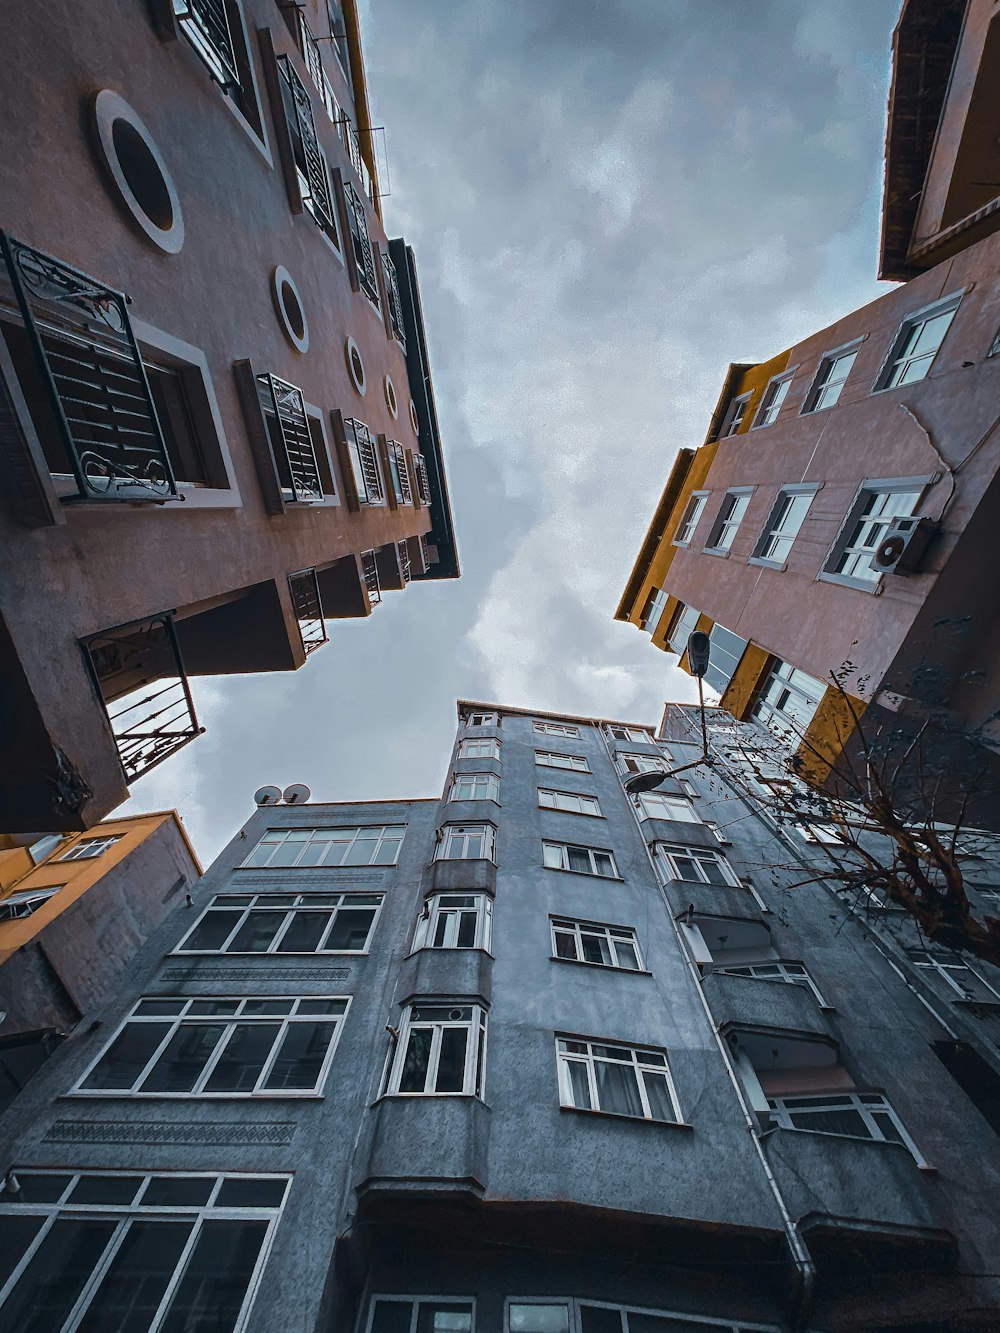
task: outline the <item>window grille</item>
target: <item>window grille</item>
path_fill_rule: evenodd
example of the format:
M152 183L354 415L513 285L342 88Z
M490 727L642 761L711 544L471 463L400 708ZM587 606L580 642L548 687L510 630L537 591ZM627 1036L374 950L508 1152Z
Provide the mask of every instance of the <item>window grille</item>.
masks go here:
M128 784L201 734L177 642L172 617L168 614L105 631L82 642L84 653L105 707Z
M383 272L391 326L394 335L405 351L406 341L402 305L399 291L398 278L395 266L389 254L382 254Z
M272 425L271 438L278 451L276 459L280 481L290 489L293 501L303 503L314 503L322 500L322 485L315 451L301 389L272 374L265 373L257 376L258 393L265 416Z
M373 248L369 236L364 202L351 183L347 180L344 184L344 191L355 258L360 282L367 294L378 304L378 291Z
M293 608L297 619L304 650L307 655L328 641L316 568L309 568L288 576L288 582Z
M317 138L310 95L287 56L281 55L278 59L283 104L304 203L320 227L329 228L335 226L326 162Z
M392 483L397 503L412 505L412 493L404 448L398 441L387 440L387 453Z
M401 580L404 585L408 584L411 575L409 549L408 542L404 539L397 542L397 550L399 567Z
M78 490L79 500L162 502L177 497L177 488L146 374L128 314L128 298L61 261L36 250L1 232L0 244L17 301Z
M310 27L302 9L296 9L300 47L308 72L328 116L331 120L335 119L334 112L335 99L324 69L320 45Z
M373 548L360 553L361 569L370 604L374 606L381 602L381 592L375 552Z
M359 504L379 504L383 502L384 496L381 475L379 470L375 442L366 424L356 419L348 418L344 422L348 448Z
M416 452L412 454L413 459L417 490L421 503L426 506L431 505L431 495L426 462L423 455Z
M241 87L227 8L225 0L173 0L173 9L177 24L214 78L227 93Z

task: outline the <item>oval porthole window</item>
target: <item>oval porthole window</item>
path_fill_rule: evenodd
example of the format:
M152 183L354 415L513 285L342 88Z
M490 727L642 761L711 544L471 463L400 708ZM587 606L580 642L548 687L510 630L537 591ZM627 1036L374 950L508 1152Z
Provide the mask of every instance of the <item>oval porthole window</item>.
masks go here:
M146 126L131 106L117 93L104 89L96 95L93 107L94 126L100 155L118 197L149 240L166 253L176 254L184 243L184 226L180 202L165 162Z
M419 436L420 431L419 422L416 406L411 398L409 408L409 413L411 426L415 435Z
M309 345L308 325L299 291L287 270L282 266L277 266L272 272L272 295L280 323L287 338L300 353L307 352Z
M366 392L366 380L364 364L357 344L353 337L348 336L345 343L345 355L350 375L355 388L362 397Z
M395 388L390 375L386 374L384 381L384 391L387 406L393 419L398 419L398 403Z

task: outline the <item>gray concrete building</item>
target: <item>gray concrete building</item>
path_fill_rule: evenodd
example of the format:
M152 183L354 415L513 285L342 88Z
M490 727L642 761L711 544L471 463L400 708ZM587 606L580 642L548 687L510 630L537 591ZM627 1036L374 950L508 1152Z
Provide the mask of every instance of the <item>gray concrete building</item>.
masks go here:
M694 762L700 751L693 710L670 704L660 728L463 702L441 799L262 805L136 958L117 996L79 1025L2 1120L0 1330L287 1333L676 1333L996 1328L1000 1312L997 1266L997 977L922 954L902 925L819 888L793 889L815 848L727 780L732 719L712 712L712 768L692 767L639 798L624 789L630 774Z

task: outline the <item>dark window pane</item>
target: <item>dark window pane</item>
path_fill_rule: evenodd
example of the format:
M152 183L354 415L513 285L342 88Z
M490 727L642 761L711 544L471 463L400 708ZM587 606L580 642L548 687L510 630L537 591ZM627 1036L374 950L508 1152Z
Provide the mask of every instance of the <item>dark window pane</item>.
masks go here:
M181 1027L174 1034L142 1085L143 1092L191 1092L207 1061L226 1030L223 1024L198 1023Z
M6 1282L27 1250L30 1244L41 1228L45 1218L37 1216L2 1215L0 1219L0 1287Z
M146 364L146 369L151 393L172 467L178 481L206 484L208 477L182 376L176 371Z
M179 1176L156 1178L150 1181L142 1199L142 1206L178 1207L183 1206L200 1206L207 1203L214 1183L214 1177L185 1177Z
M276 1208L280 1205L287 1187L287 1181L283 1179L270 1179L227 1177L223 1181L216 1199L216 1207L237 1208L259 1207Z
M600 1109L605 1112L636 1116L642 1116L643 1112L633 1069L627 1066L609 1064L598 1060L595 1064L595 1071Z
M464 1086L466 1050L468 1038L468 1029L464 1028L444 1028L442 1033L435 1091L439 1093L461 1092Z
M252 1091L270 1054L280 1029L278 1024L263 1023L241 1024L237 1025L205 1086L206 1092L247 1092Z
M728 881L720 864L713 859L702 861L702 867L709 883L721 886L728 886Z
M68 1197L68 1203L79 1204L124 1205L132 1203L137 1194L143 1178L139 1176L82 1176Z
M103 1253L118 1223L112 1219L88 1220L63 1218L56 1220L0 1311L0 1328L19 1333L51 1333L60 1329Z
M351 846L343 863L349 865L367 865L371 863L378 845L377 838L362 833Z
M82 1083L82 1088L103 1089L126 1089L131 1088L170 1029L170 1023L143 1023L128 1023Z
M566 848L567 853L568 867L571 871L589 873L591 869L591 865L589 855L585 849L570 846Z
M565 932L555 932L555 945L557 957L575 960L577 960L577 949L575 936Z
M675 1121L675 1115L669 1094L666 1078L659 1074L648 1071L644 1071L642 1075L652 1118L657 1120L668 1121Z
M316 1087L324 1060L331 1043L337 1025L329 1022L315 1023L296 1023L289 1026L264 1085L267 1090L286 1089L312 1089Z
M859 1111L848 1109L793 1114L792 1118L795 1128L866 1138L871 1138L870 1134Z
M603 935L589 934L585 932L581 935L582 940L584 960L593 963L610 964L611 960L609 947L606 939Z
M277 947L277 952L315 952L329 923L330 915L329 911L296 911L288 928L282 937Z
M581 1333L622 1333L622 1323L619 1311L597 1307L580 1305L580 1311Z
M342 908L337 915L329 935L323 947L329 950L362 950L365 946L375 915L375 908Z
M459 916L459 926L457 942L457 948L471 948L475 946L476 926L476 912L461 912Z
M378 1300L375 1304L370 1333L410 1333L410 1323L412 1307L411 1302Z
M432 1031L423 1027L410 1030L399 1088L401 1092L423 1092L424 1088L432 1037Z
M705 1323L696 1323L682 1318L630 1313L628 1317L629 1323L629 1333L706 1333Z
M239 910L209 910L195 928L182 947L186 950L215 950L220 949L242 914Z
M229 952L263 952L267 950L278 930L285 920L284 914L280 912L253 910L247 914L246 919L229 947Z
M189 1221L136 1220L131 1223L78 1328L79 1333L147 1333L195 1223L193 1218Z
M61 1198L72 1177L68 1174L58 1175L38 1174L19 1171L15 1173L20 1189L15 1197L4 1184L3 1196L4 1202L41 1203L55 1202Z
M207 1221L202 1227L186 1269L159 1333L230 1333L239 1315L268 1226L265 1221Z

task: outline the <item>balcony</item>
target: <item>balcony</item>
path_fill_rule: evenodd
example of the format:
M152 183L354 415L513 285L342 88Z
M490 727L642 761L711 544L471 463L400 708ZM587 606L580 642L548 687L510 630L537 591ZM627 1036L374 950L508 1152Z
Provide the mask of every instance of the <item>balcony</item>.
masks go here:
M413 996L441 995L475 997L489 1003L492 997L492 978L493 958L486 950L475 948L436 948L426 947L417 950L404 959L399 970L399 985L396 992L397 999L403 1004Z
M808 987L793 983L730 975L714 972L705 977L703 986L714 1020L723 1029L735 1027L760 1031L779 1031L789 1033L806 1033L827 1040L834 1038L829 1022Z
M481 1195L487 1182L490 1109L475 1096L396 1096L382 1098L373 1109L373 1130L369 1154L357 1184L359 1193L375 1189L469 1189Z
M316 568L309 568L288 576L289 590L302 641L303 648L307 656L328 641Z
M726 887L690 881L670 880L664 885L664 892L675 916L680 916L692 907L694 917L719 917L740 921L762 921L760 908L750 891L744 888Z
M486 891L495 895L496 887L497 868L494 861L487 859L438 859L431 864L430 886L434 891L461 892Z
M683 845L710 848L717 851L719 847L719 841L709 825L699 822L648 817L641 820L641 827L645 841L649 844L661 842L677 845Z
M23 320L30 361L34 362L52 427L43 443L46 461L64 501L162 503L179 498L176 483L128 312L128 298L65 263L0 232L0 245Z

